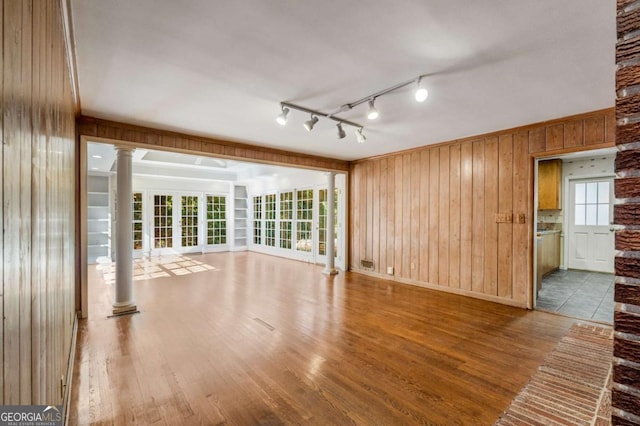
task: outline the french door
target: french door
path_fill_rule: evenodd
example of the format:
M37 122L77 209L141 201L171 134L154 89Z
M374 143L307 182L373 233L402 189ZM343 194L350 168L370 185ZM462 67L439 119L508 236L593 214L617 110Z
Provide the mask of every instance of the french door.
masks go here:
M200 208L201 196L197 194L179 193L151 193L152 217L150 221L151 251L152 255L172 253L176 252L180 253L201 251L203 243L201 232Z

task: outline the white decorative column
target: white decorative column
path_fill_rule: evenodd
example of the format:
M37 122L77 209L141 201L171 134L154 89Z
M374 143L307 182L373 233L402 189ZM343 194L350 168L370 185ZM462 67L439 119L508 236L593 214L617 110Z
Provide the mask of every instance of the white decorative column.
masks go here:
M335 225L334 216L335 202L334 198L335 192L335 173L333 172L326 173L327 179L327 212L325 252L326 254L326 264L323 273L329 275L335 275L339 273L334 266L334 242L335 238L334 223Z
M116 146L117 155L116 170L116 234L115 246L116 262L115 297L113 305L113 314L115 315L138 312L133 299L133 242L132 219L132 153L134 148L126 146Z

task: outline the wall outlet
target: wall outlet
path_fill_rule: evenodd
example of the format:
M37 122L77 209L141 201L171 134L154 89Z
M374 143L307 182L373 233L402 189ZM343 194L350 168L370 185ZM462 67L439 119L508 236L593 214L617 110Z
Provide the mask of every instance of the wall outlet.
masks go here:
M394 268L392 266L388 266L387 269L387 274L389 275L393 275L394 273Z

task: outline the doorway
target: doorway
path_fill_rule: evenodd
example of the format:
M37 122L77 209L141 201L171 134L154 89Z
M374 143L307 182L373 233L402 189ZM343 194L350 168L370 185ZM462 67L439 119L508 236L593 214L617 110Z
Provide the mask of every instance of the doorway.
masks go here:
M613 286L614 233L611 225L613 201L613 172L614 152L608 149L589 152L576 153L553 158L553 162L560 165L558 184L558 204L550 208L540 208L546 181L539 176L540 167L536 168L535 227L534 231L535 239L534 272L536 276L536 287L534 292L535 308L581 319L612 323L614 306L613 297ZM548 159L538 160L538 164Z

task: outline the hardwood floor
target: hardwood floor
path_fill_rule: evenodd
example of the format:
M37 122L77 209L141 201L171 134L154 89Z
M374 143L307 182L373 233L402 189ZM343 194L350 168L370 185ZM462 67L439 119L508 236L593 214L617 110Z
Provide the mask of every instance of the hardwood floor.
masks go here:
M259 254L242 252L162 258L162 262L137 262L135 292L140 314L109 319L112 300L111 274L91 266L89 281L90 318L80 324L71 405L71 424L301 424L421 424L493 424L574 321L544 312L524 310L349 273L328 277L321 274L321 267Z

